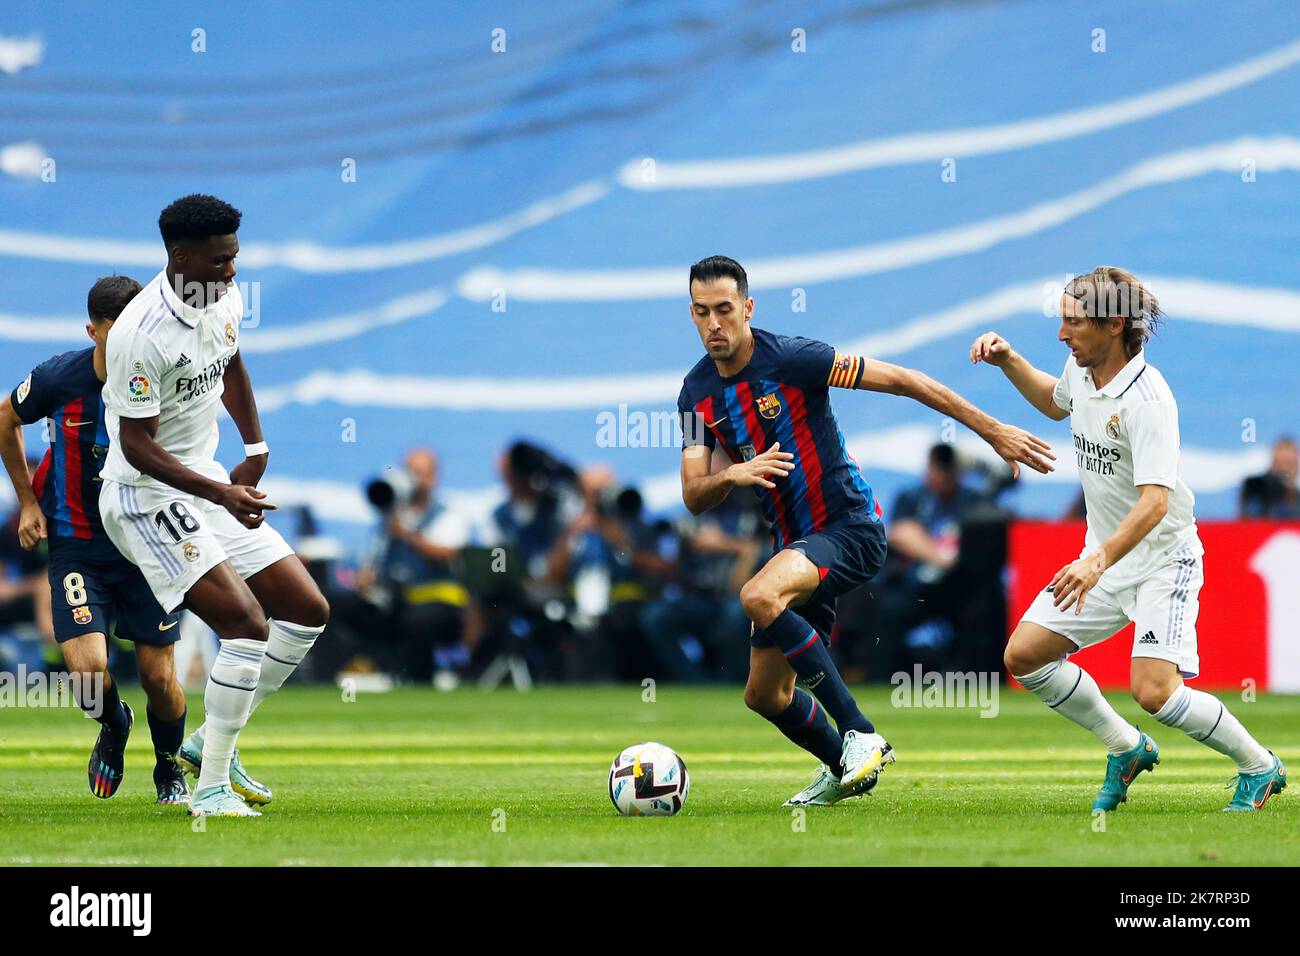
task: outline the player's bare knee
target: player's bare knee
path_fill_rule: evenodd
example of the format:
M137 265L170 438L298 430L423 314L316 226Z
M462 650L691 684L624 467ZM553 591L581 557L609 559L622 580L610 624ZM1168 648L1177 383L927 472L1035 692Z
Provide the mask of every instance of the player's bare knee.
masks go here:
M748 618L760 627L769 626L784 609L776 591L765 583L756 578L747 582L742 588L740 594L741 603Z
M72 647L70 642L62 647L65 663L70 673L80 674L83 680L91 680L95 674L105 673L108 663L105 641L101 635L92 635L96 640L88 647Z
M301 619L294 622L307 627L325 627L329 620L330 608L327 600L318 590L308 601Z
M1170 697L1177 688L1178 683L1152 679L1135 681L1131 689L1132 696L1142 709L1148 713L1153 715L1161 710Z
M1025 644L1017 641L1013 638L1004 649L1003 662L1008 672L1016 677L1021 677L1029 674L1041 668L1047 662L1040 662L1037 655Z
M269 635L269 621L256 601L251 601L237 611L232 611L227 619L214 626L219 638L223 640L248 639L266 641Z
M790 705L789 694L783 702L781 688L763 688L747 685L744 691L744 700L747 707L751 710L765 717L777 716Z

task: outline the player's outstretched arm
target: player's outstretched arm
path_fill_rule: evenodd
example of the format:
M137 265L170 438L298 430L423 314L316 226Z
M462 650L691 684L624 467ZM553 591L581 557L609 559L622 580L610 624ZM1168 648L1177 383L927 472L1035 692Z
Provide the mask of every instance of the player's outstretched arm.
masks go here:
M919 371L871 359L863 359L863 373L856 387L861 389L899 395L911 398L966 425L987 442L1011 467L1013 476L1019 477L1019 464L1024 464L1041 473L1048 473L1054 470L1050 462L1056 460L1048 443L1024 430L1001 422L979 409L954 391Z
M132 467L174 488L220 505L226 509L248 528L255 528L263 522L265 510L273 510L277 507L268 501L265 494L250 486L214 481L186 467L156 441L158 416L146 418L120 417L119 440L123 455Z
M1049 374L1038 369L1013 350L1008 342L995 332L987 332L977 338L971 347L970 356L973 365L983 361L1001 369L1006 376L1029 403L1047 417L1059 421L1069 416L1068 410L1062 408L1052 399L1057 379Z
M242 360L242 353L236 351L223 374L223 404L235 423L245 445L258 445L264 442L250 379ZM265 472L269 456L267 452L249 455L231 471L231 484L256 486Z
M5 395L0 401L0 454L16 494L20 507L19 535L20 545L29 551L47 536L44 516L33 488L27 464L23 434L24 424L13 407L9 396Z
M794 469L793 454L781 451L779 443L774 443L771 447L748 461L733 464L717 473L712 473L712 451L707 445L692 445L683 449L681 472L683 500L691 514L698 515L722 502L733 488L758 485L771 490L775 490L774 480L784 477Z

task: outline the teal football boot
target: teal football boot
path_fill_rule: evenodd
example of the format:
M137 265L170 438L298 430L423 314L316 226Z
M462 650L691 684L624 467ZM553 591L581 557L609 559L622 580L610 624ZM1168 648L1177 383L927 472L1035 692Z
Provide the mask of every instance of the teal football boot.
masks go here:
M1286 786L1286 769L1280 758L1273 754L1273 766L1265 771L1253 774L1239 773L1234 796L1223 812L1251 812L1261 809L1269 798L1281 792Z
M1108 756L1105 778L1093 805L1093 811L1114 811L1121 803L1126 802L1128 789L1139 773L1152 770L1159 761L1159 749L1154 740L1139 730L1140 738L1137 746L1122 754Z
M269 788L253 779L244 768L240 759L239 750L234 749L230 767L230 779L233 790L248 803L257 806L265 806L273 800L273 793ZM197 779L201 773L203 740L197 731L187 738L175 755L176 763L184 770L192 775Z

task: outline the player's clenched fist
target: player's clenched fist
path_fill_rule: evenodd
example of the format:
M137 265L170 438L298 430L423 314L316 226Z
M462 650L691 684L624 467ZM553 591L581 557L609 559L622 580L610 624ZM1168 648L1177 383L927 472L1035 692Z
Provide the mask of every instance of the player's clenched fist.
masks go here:
M28 503L21 508L19 525L18 529L20 545L24 550L32 550L38 545L40 541L47 538L47 533L45 517L39 503Z
M780 451L780 443L776 442L769 448L749 461L733 464L728 470L734 484L739 487L757 485L773 491L776 486L771 479L784 477L795 468L792 453Z
M274 510L278 507L266 500L267 495L253 487L244 485L230 485L222 495L218 503L228 511L247 528L253 529L261 525L265 518L264 511Z
M971 347L970 356L972 363L983 361L998 367L1003 366L1009 359L1013 353L1009 343L995 332L987 332L977 338Z

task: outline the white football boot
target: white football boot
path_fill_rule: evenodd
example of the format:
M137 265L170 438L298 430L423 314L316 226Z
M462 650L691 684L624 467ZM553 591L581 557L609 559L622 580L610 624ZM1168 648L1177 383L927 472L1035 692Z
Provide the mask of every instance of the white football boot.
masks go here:
M839 779L826 765L820 765L817 774L811 784L785 802L784 806L830 806L842 799L844 795Z
M842 791L841 798L860 795L869 792L876 784L880 773L886 764L894 762L895 757L892 746L878 733L861 733L850 730L844 736L841 762L842 772L839 783Z
M190 803L190 815L194 817L207 816L234 817L261 817L261 813L246 804L243 800L228 784L200 789L192 795Z

